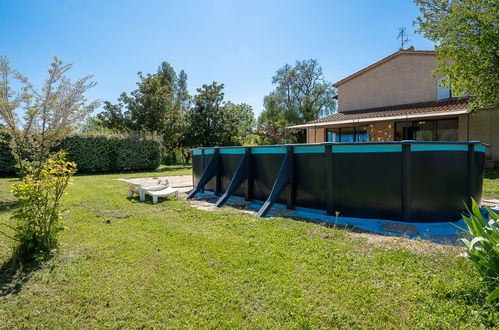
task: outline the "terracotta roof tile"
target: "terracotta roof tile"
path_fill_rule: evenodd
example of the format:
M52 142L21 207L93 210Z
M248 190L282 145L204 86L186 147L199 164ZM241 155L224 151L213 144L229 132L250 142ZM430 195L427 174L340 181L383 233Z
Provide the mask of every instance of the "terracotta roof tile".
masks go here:
M362 119L377 118L407 115L444 112L459 110L466 110L468 107L468 98L453 98L451 99L415 103L364 109L340 112L312 121L306 123L306 124L331 123L342 121Z

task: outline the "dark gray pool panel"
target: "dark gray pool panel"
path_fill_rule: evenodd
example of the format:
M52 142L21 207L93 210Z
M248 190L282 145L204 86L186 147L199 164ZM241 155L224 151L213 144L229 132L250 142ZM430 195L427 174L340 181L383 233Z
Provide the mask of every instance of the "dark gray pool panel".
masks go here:
M425 142L404 141L400 142L365 143L333 143L298 145L206 148L193 149L193 172L195 188L189 197L204 189L221 196L216 206L221 206L231 196L243 197L247 200L257 200L265 203L258 215L264 216L274 203L286 204L288 208L306 208L333 215L338 212L345 217L374 218L412 222L429 222L458 220L472 199L481 200L484 165L485 146L479 142Z

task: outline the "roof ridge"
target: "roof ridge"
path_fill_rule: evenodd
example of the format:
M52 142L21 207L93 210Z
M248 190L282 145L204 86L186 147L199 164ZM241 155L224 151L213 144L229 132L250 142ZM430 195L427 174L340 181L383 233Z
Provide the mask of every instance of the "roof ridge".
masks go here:
M337 87L342 84L354 78L375 68L401 55L430 55L435 56L436 52L433 50L427 50L401 49L391 54L364 68L348 76L333 84L334 87Z

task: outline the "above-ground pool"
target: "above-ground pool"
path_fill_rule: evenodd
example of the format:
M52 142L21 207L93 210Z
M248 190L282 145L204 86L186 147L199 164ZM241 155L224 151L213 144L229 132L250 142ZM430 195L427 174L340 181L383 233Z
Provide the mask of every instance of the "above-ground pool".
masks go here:
M265 202L257 214L264 217L275 202L284 204L290 209L303 209L332 215L337 214L348 217L372 218L413 222L433 222L458 220L469 205L472 198L481 201L485 146L479 142L425 142L403 141L397 142L363 143L331 143L264 146L199 148L193 149L193 177L195 188L187 197L191 198L200 191L205 190L221 196L215 205L220 206L231 196L238 196L249 200Z

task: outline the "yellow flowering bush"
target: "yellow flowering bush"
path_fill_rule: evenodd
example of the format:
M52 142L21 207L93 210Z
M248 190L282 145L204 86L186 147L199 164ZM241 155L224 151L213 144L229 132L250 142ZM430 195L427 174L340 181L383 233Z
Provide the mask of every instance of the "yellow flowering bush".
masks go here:
M25 175L22 183L13 185L12 190L14 194L18 199L20 207L16 211L13 216L17 223L15 230L14 238L19 242L19 252L22 254L43 253L48 252L57 247L57 235L62 229L60 210L61 199L68 185L71 184L72 178L76 171L76 163L66 161L66 155L62 151L51 156L48 161L42 164L35 164L28 162L22 164Z

